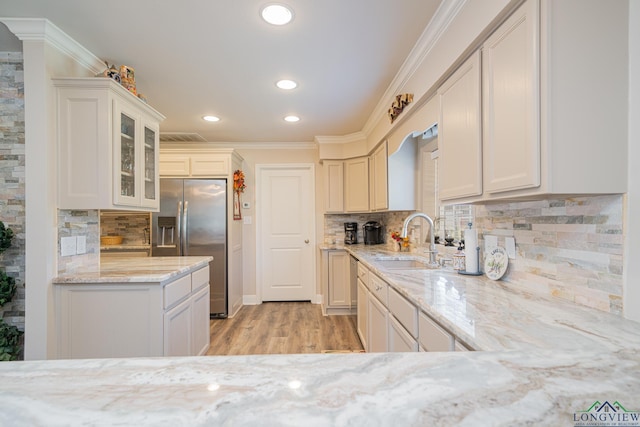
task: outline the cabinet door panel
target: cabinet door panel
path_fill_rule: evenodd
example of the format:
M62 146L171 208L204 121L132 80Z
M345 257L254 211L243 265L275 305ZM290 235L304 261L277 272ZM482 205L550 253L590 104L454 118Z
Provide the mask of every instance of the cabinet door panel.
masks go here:
M341 307L350 306L351 295L350 294L350 270L349 255L344 251L328 251L329 273L328 305L331 307L343 306Z
M192 349L192 311L191 300L187 299L175 307L164 314L164 356L190 356Z
M388 352L388 309L374 297L371 294L368 299L368 321L369 337L368 335L369 352Z
M388 330L389 336L389 352L418 352L418 343L402 326L393 316L389 316L389 326Z
M388 158L387 143L385 140L372 154L371 169L371 207L372 210L384 210L388 208L388 169L387 160Z
M357 331L365 351L369 351L368 344L368 291L365 285L358 278L357 293L358 293L357 300Z
M185 177L190 175L190 156L186 155L167 154L161 153L159 159L159 163L160 175L164 177Z
M192 329L193 333L192 342L192 348L191 355L204 355L208 350L210 343L210 318L209 299L210 289L208 285L197 292L191 297L192 305Z
M539 78L537 1L530 0L519 8L484 44L482 50L483 82L483 130L484 190L490 193L535 187L540 186Z
M444 200L482 195L482 163L480 77L480 53L476 52L437 90L440 103L440 118L438 127L439 135L439 156L440 197Z
M344 212L344 161L324 161L323 165L325 180L325 212Z
M345 212L363 212L369 210L369 161L368 157L362 157L345 161Z

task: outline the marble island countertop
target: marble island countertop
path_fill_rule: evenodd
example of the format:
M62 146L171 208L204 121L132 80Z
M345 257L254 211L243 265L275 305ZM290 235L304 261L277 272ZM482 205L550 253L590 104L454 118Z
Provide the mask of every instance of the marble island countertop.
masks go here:
M337 354L113 359L7 362L0 363L0 425L25 426L125 425L130 426L431 426L513 426L518 425L575 426L575 413L588 410L596 401L620 402L628 411L640 411L640 350L622 350L613 355L592 350L576 352L541 351L426 353Z
M163 284L185 274L206 266L213 258L209 256L165 257L128 257L124 256L115 258L101 258L99 268L88 268L84 270L72 273L60 275L53 280L53 284L79 284L102 283L124 283L157 282Z
M490 351L547 349L552 350L583 351L595 348L614 350L626 348L640 349L640 323L624 319L618 316L575 304L568 301L532 293L505 282L488 280L485 276L469 276L461 275L451 269L419 270L401 270L386 268L379 262L381 258L412 258L420 255L387 251L383 246L350 245L336 248L346 250L351 253L373 272L413 303L435 319L472 349Z

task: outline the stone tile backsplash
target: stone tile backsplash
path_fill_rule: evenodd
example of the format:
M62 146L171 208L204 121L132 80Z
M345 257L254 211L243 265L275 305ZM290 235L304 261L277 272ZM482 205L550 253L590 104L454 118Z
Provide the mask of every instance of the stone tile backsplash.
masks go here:
M58 274L72 273L85 268L97 268L99 265L100 248L99 235L99 210L58 210ZM78 236L80 235L86 236L86 253L81 255L68 256L62 257L60 247L61 238L69 236Z
M517 285L604 311L622 316L624 231L623 226L624 199L622 195L609 195L487 205L476 207L476 223L481 234L498 236L498 245L504 245L504 236L514 236L516 243L516 259L510 261L504 280Z
M6 323L17 326L20 330L24 330L25 311L25 149L24 93L23 62L22 52L0 52L0 220L14 232L13 245L0 256L0 267L16 281L17 290L12 300L0 308L0 316Z
M516 243L516 259L510 260L508 269L502 280L537 293L541 293L571 301L575 303L622 316L623 306L623 262L624 240L623 220L624 204L623 195L576 197L482 205L475 206L475 223L478 230L480 246L484 250L484 235L490 235L498 237L498 245L505 246L505 237L513 236ZM365 221L376 220L385 225L387 243L390 231L401 230L403 221L410 212L383 213L352 215L325 215L325 243L332 243L337 238L344 239L343 222L356 221L360 227L358 238L361 243L361 226ZM449 255L456 249L437 245L439 253ZM416 228L422 227L422 221L417 221ZM483 258L481 249L481 263Z
M150 214L142 212L141 213L131 212L102 212L100 219L100 234L103 236L123 236L123 245L143 245L149 243L150 221Z

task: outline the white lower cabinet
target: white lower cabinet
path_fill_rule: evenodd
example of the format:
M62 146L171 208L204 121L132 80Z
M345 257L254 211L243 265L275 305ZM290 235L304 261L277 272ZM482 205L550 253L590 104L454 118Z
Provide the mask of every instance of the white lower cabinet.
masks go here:
M365 351L369 351L368 344L368 292L363 282L358 278L357 283L357 332Z
M396 352L471 351L468 347L456 339L437 322L419 309L399 292L375 274L371 273L362 263L358 262L358 278L357 331L366 352Z
M454 350L454 337L446 331L432 319L422 312L419 315L419 343L427 351L450 351Z
M388 347L388 351L393 352L418 352L418 343L416 339L409 334L395 317L389 315L389 322L388 335L389 342Z
M55 292L57 347L57 357L63 359L119 357L142 357L203 355L209 347L209 267L207 266L164 285L152 282L130 283L83 283L55 284Z
M191 299L192 303L192 346L191 355L204 355L208 350L210 343L210 290L208 281L198 292L197 290Z
M375 297L371 294L369 294L368 303L368 327L369 331L368 340L368 352L388 352L388 325L389 313L386 307Z
M192 320L192 308L190 300L185 300L164 314L164 356L187 356L191 354Z

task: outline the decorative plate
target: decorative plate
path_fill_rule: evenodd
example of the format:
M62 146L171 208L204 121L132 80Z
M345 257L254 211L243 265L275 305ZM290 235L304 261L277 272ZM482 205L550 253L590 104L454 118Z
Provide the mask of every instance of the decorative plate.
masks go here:
M508 256L506 251L503 247L497 246L490 251L485 258L485 262L484 265L485 269L485 273L488 278L492 280L499 280L505 273L507 269L508 263Z

